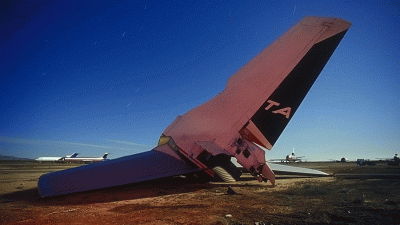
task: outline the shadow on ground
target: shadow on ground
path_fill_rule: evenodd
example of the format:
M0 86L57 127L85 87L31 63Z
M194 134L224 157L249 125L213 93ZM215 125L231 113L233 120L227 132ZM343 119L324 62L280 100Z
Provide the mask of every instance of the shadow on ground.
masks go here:
M78 205L96 203L103 203L117 201L136 199L155 197L174 194L193 192L199 190L212 188L213 185L205 183L199 183L192 179L181 177L173 177L138 183L89 191L45 198L41 198L37 188L14 192L9 194L0 195L0 203L19 202L24 202L30 205L40 205L44 206L63 205Z

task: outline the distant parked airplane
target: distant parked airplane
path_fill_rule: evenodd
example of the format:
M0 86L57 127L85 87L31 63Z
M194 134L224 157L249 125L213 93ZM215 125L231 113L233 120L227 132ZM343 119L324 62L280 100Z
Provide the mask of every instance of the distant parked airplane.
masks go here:
M64 156L66 157L40 157L34 160L39 161L64 161L66 159L74 158L80 153L73 153L75 154Z
M349 22L335 18L307 17L301 21L230 77L224 90L212 99L176 118L164 131L160 137L158 145L153 150L106 161L42 175L39 179L38 186L39 193L43 197L59 195L96 189L132 183L179 175L189 174L203 178L202 180L218 177L228 181L235 180L241 175L239 169L231 162L231 158L235 157L240 165L260 181L270 181L274 186L275 182L275 175L265 159L265 151L259 145L270 151L285 128L350 26ZM284 165L278 165L277 169L284 167Z
M106 160L106 159L108 155L108 153L106 153L101 157L75 157L65 158L64 161L67 162L98 162Z
M396 155L395 153L394 157L390 158L379 158L379 161L384 161L388 162L388 165L398 165L400 164L400 160L397 153Z
M294 149L293 149L292 153L289 155L287 155L285 161L286 159L286 163L295 162L299 162L303 161L300 159L304 157L305 156L295 156Z
M394 157L390 158L378 158L378 160L385 161L399 161L399 159L398 154L395 154Z
M302 158L305 156L296 156L294 152L294 147L293 150L291 154L286 156L286 158L284 159L275 159L267 160L270 162L277 161L281 161L283 163L301 162L302 162Z

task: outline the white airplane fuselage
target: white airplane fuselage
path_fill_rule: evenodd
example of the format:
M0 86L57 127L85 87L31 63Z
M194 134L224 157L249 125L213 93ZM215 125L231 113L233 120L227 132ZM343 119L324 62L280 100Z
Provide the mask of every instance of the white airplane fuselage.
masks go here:
M40 157L34 160L38 161L62 161L64 157Z
M64 156L66 157L40 157L34 160L39 161L66 161L64 160L70 158L74 158L80 153L73 153L75 154Z
M65 158L65 161L68 162L99 162L105 160L105 158L99 157L82 157L78 158Z
M297 157L294 155L287 155L286 157L286 161L289 162L297 162L295 161L300 162L301 162L301 159Z
M101 157L75 157L65 158L64 161L69 162L98 162L106 160L106 159L108 155L108 153L106 153Z

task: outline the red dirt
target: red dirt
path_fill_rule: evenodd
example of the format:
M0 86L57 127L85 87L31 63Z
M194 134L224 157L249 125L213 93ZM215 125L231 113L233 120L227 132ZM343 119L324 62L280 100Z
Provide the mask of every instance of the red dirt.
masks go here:
M315 178L304 178L291 176L278 176L277 184L274 188L270 184L258 183L248 174L244 174L239 182L231 183L221 183L213 182L204 184L182 177L178 177L87 192L49 198L40 198L36 185L37 179L41 174L63 168L71 167L71 165L41 164L10 164L0 163L2 177L0 181L0 224L258 224L375 224L400 224L398 205L400 198L399 180L337 180L333 177ZM361 169L356 164L325 163L327 164L302 164L309 167L320 168L330 173L344 169L348 171ZM228 186L232 186L237 195L227 195ZM378 164L377 169L383 169ZM387 169L393 173L392 168Z

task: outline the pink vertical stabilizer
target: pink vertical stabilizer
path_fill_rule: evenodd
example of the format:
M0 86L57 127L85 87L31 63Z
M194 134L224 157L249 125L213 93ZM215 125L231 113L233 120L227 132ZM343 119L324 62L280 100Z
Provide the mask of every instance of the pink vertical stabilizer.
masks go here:
M208 159L222 154L237 158L238 162L260 180L270 180L274 185L274 174L266 163L264 151L259 146L271 149L299 106L341 40L351 24L341 19L331 18L308 17L302 20L238 71L228 80L225 90L209 101L176 118L174 122L165 129L163 136L171 137L184 155L201 168L207 169Z

